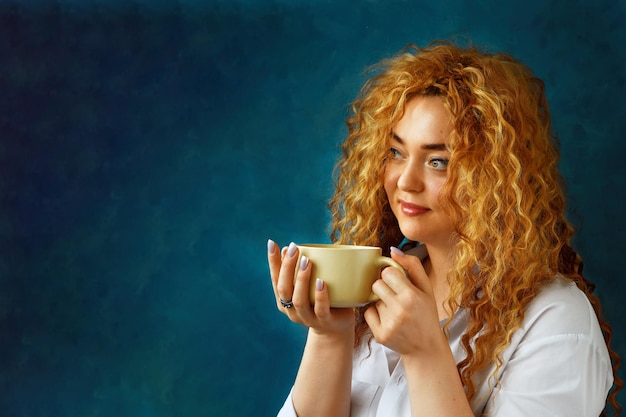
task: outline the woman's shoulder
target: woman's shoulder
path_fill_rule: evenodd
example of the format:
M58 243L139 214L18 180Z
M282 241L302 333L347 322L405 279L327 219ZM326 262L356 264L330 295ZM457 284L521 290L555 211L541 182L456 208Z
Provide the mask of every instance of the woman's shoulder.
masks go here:
M494 401L486 404L488 415L518 415L520 409L530 415L552 415L558 411L562 415L598 415L602 409L608 392L613 382L610 358L594 310L585 293L579 289L575 283L562 277L557 277L548 284L526 308L521 328L514 334L508 348L503 352L499 378L499 391ZM491 384L485 384L483 389L487 393L491 388Z
M596 314L587 296L577 286L574 282L561 276L557 276L541 290L539 294L530 302L525 311L522 327L526 340L544 337L552 337L560 335L575 335L586 336L603 341L602 335Z

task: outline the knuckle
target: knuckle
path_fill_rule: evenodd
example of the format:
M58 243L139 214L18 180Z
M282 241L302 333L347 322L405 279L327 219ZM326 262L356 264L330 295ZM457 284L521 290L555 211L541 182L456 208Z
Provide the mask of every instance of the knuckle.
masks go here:
M408 312L404 309L401 309L393 322L393 327L396 328L400 327L402 323L404 323L408 321L409 316Z
M295 279L298 283L302 285L306 285L307 284L309 280L308 275L306 275L306 271L299 271Z
M298 297L296 298L294 298L292 302L293 302L294 308L297 308L295 309L299 310L309 307L307 306L308 302L305 302L302 298Z
M380 329L377 336L377 341L382 344L388 344L390 341L390 337L388 331L385 329Z
M314 312L316 316L317 317L323 320L329 318L330 316L330 310L328 305L321 300L316 300L314 306L313 305Z
M321 322L327 322L330 320L330 316L324 309L318 308L314 310L316 318Z
M419 297L416 291L410 290L408 291L404 291L403 293L399 294L399 301L401 305L408 307L415 305L419 302Z
M290 293L293 289L293 285L290 283L285 282L283 281L279 281L277 285L277 289L280 295L281 294L286 294Z
M387 266L382 270L381 275L383 275L389 277L396 275L401 273L397 268L389 266Z
M388 267L385 267L381 272L381 278L385 279L386 278L390 278L391 276L390 274L394 272L389 270L392 268Z

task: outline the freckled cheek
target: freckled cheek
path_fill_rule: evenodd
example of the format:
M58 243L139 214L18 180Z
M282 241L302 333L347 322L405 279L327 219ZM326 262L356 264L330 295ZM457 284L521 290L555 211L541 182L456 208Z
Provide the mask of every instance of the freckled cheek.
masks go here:
M442 198L443 189L444 183L445 185L445 180L436 179L432 179L427 185L429 190L431 200L431 204L435 205L431 208L436 208L440 207L441 203L440 199Z
M442 180L435 183L432 188L434 199L435 197L436 202L434 207L445 217L444 223L448 226L450 231L454 230L453 222L448 213L442 210L442 205L444 197L443 190L446 181Z
M440 195L442 191L442 189L446 182L446 178L433 178L429 183L429 187L432 191L434 193L438 195Z
M439 181L433 181L431 184L431 189L435 194L439 195L443 186L444 183Z

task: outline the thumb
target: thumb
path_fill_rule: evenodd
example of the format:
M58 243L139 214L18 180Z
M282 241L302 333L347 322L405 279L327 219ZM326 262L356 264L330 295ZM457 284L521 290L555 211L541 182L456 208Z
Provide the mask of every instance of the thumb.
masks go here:
M420 259L416 256L406 254L396 247L391 247L390 250L392 259L399 263L406 271L409 279L415 286L423 290L430 288L430 281L424 269L424 267Z

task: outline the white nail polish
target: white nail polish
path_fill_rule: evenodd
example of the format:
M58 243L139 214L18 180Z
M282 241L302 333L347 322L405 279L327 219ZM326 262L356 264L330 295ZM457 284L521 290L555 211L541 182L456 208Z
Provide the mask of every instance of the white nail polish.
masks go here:
M288 257L292 257L295 254L297 246L294 242L291 242L288 248L287 255Z
M300 268L303 272L307 267L308 265L308 259L306 256L302 256L301 259L300 264Z

